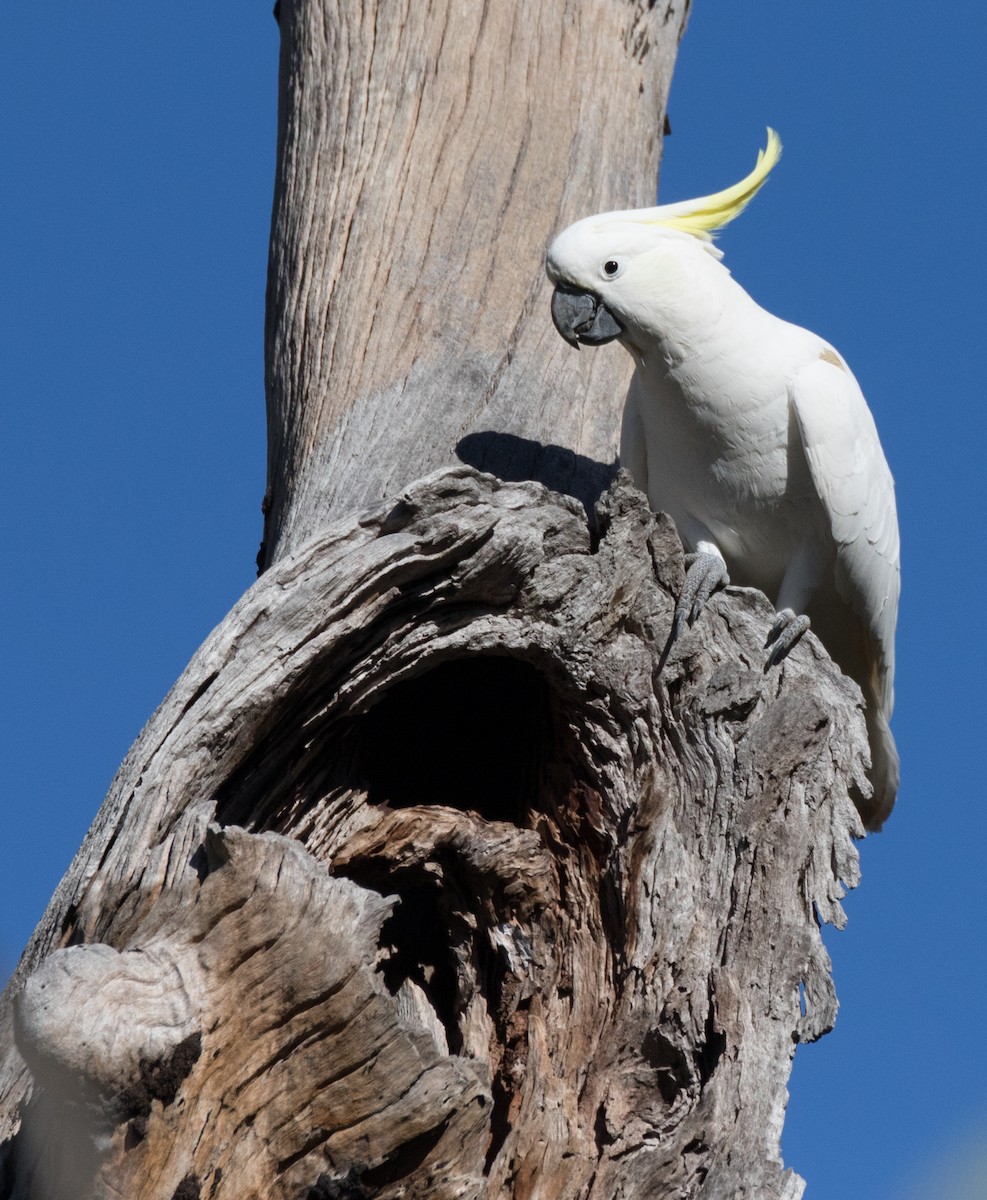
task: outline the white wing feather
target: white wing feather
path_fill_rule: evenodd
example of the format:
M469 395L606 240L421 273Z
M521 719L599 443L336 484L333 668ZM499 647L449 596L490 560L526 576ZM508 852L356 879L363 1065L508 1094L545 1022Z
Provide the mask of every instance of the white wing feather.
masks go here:
M833 351L825 351L826 356L797 372L792 383L792 403L814 487L827 513L836 546L836 592L860 620L872 643L867 649L873 666L873 694L887 719L893 707L894 637L900 586L899 541L893 480L869 409L854 376Z

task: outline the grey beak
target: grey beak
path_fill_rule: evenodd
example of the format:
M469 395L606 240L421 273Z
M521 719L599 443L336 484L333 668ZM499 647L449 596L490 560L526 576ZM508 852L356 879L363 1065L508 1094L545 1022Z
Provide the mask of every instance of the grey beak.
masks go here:
M580 343L591 345L602 345L619 337L624 330L616 320L599 297L592 293L574 290L559 286L554 291L551 304L553 322L560 335L571 345L578 349Z

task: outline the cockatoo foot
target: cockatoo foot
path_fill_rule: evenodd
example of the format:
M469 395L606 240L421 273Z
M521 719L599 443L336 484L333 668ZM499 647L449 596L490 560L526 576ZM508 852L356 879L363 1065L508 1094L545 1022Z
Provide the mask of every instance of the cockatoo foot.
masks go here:
M704 551L686 556L687 574L676 608L673 622L671 642L678 637L684 623L693 624L713 592L719 587L729 585L729 578L725 564L719 556Z
M765 665L765 671L782 661L810 627L810 619L804 614L796 615L792 609L786 608L777 612L776 617L765 643L765 648L770 648Z

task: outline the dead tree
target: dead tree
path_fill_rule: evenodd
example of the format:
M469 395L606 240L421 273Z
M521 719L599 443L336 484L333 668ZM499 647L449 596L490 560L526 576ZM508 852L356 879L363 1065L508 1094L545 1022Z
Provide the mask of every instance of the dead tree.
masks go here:
M268 303L269 483L261 577L202 647L132 748L3 999L0 1077L0 1194L5 1200L250 1198L733 1198L795 1200L803 1184L778 1158L787 1079L794 1046L829 1029L837 1009L818 921L840 922L842 886L856 882L854 787L863 786L864 729L859 696L809 635L778 671L762 669L771 608L760 593L729 589L663 657L684 566L676 531L614 467L613 447L626 376L618 351L575 356L551 330L540 256L553 230L593 209L646 203L653 193L665 96L685 13L679 2L486 3L454 0L407 6L281 0L280 128Z

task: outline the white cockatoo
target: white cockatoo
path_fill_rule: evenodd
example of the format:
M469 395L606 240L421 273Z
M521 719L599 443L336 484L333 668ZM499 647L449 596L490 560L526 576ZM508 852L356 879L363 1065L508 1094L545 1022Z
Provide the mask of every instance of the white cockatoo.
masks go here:
M878 829L892 809L898 784L898 757L888 724L893 704L894 640L900 581L899 542L893 480L862 391L841 355L821 337L764 311L731 277L711 236L740 213L764 182L782 152L778 136L772 131L752 173L739 183L711 196L645 209L604 213L578 221L556 237L547 254L547 274L555 286L551 315L560 334L574 346L620 340L636 363L623 416L620 457L655 509L671 515L692 558L673 628L695 618L714 589L728 582L760 588L776 603L777 617L768 639L768 663L779 662L811 624L837 664L859 684L864 694L872 762L872 796L858 801L866 827Z

